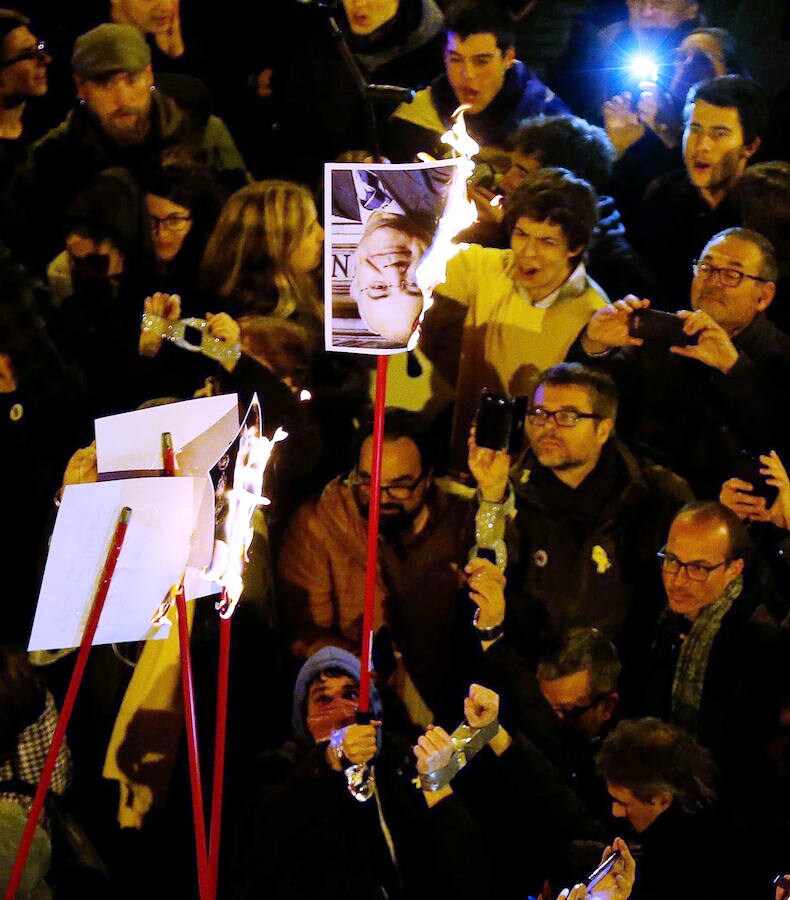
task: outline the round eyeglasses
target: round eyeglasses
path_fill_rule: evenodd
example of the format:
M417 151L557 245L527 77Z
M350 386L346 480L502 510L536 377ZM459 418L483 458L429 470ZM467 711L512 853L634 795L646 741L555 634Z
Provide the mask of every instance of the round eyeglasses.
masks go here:
M360 292L366 293L369 298L376 300L388 298L393 290L400 290L413 297L422 297L422 293L420 288L415 282L404 279L399 282L394 284L383 281L374 281L365 287L360 288Z

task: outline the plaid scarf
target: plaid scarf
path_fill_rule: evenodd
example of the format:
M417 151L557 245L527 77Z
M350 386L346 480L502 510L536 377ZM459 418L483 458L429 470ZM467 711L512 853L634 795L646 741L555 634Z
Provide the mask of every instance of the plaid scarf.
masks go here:
M729 583L719 598L703 610L695 621L681 648L677 664L672 688L670 720L681 727L693 736L697 735L704 682L713 643L719 631L723 618L742 591L743 581L740 576Z

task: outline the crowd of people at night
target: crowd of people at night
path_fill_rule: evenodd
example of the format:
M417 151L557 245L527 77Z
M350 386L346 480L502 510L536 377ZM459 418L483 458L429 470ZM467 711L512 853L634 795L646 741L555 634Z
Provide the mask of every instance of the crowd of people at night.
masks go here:
M6 474L5 597L0 654L0 883L4 891L76 659L74 648L27 651L51 535L65 489L99 479L94 420L175 401L237 393L240 418L258 395L266 437L288 431L271 455L234 622L218 896L235 900L453 899L790 900L790 428L783 409L790 390L790 7L778 0L230 0L24 0L0 11L0 448ZM32 898L194 898L199 892L178 655L141 642L94 646L17 896ZM433 239L424 221L430 174L401 213L391 166L454 157L442 139L460 107L478 149L466 188L478 220L460 233L413 347L390 357L382 437L375 430L376 357L325 346L325 163L366 163L333 202L359 203L361 241L347 256L348 304L372 333L405 346L423 302L415 267ZM203 778L211 778L219 625L214 595L190 603L191 644ZM364 599L373 587L370 714L359 716ZM166 329L199 320L219 352L189 353ZM376 576L368 585L368 517L380 505ZM494 441L487 412L501 417L508 433Z

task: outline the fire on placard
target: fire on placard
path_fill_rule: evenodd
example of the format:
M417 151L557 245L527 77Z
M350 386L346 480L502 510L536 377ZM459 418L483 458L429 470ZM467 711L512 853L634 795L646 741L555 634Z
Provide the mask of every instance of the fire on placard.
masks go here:
M243 591L243 573L254 531L252 521L254 511L260 505L268 505L271 501L263 495L263 481L265 470L275 444L289 435L279 426L270 440L263 434L261 408L256 395L252 401L236 442L237 446L232 479L221 478L216 491L217 515L214 548L211 562L202 576L221 585L224 590L218 608L222 618L229 618L233 613Z
M447 261L459 251L461 245L454 243L454 237L477 221L477 212L474 202L468 198L467 184L474 170L473 158L479 151L479 146L467 132L464 119L465 106L460 106L453 115L454 121L452 128L440 139L454 150L458 162L448 194L446 203L431 245L422 258L416 272L416 280L423 294L424 300L420 323L432 303L432 294L435 287L444 282ZM414 349L419 339L419 327L411 337L407 349Z

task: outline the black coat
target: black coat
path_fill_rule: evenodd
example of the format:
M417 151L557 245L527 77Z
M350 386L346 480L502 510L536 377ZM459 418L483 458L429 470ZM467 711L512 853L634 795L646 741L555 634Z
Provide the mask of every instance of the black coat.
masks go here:
M788 430L784 413L786 385L790 382L790 339L761 314L732 341L739 354L737 363L726 375L695 360L685 359L654 345L616 350L605 357L588 358L578 338L568 353L568 359L606 369L614 378L620 395L618 433L630 446L637 447L687 479L698 497L717 499L722 482L736 473L740 451L765 453L774 448L783 459L788 449Z
M606 445L597 467L574 492L529 455L515 485L517 516L508 542L509 554L506 628L520 654L535 662L546 642L558 638L572 627L597 627L620 645L621 650L635 652L634 643L650 632L659 608L654 603L658 584L658 567L654 556L665 541L669 525L677 510L692 497L688 485L671 471L637 460L626 447L616 441Z
M673 311L687 307L692 275L692 263L700 256L705 245L718 232L741 224L741 217L730 195L726 196L716 208L711 208L689 180L686 170L682 169L659 177L647 187L631 235L634 246L659 276L659 294L652 298L657 308Z

